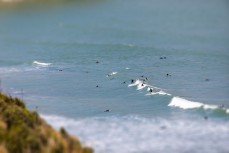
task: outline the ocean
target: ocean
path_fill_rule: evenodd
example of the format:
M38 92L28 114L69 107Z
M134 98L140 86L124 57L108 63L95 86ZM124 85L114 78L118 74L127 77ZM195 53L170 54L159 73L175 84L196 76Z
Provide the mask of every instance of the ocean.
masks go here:
M64 127L72 134L80 138L84 144L93 147L96 153L228 153L229 135L229 10L228 0L126 0L100 0L87 2L67 1L44 3L24 3L17 5L9 5L0 7L0 89L11 95L23 99L30 110L36 110L46 121L57 129Z

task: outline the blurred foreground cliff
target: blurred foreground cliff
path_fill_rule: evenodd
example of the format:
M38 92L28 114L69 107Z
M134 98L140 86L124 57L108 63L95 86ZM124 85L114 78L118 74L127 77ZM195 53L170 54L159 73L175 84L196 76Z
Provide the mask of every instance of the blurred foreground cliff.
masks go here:
M93 151L91 148L82 146L79 140L69 135L65 130L66 129L61 128L59 132L56 131L42 119L39 116L36 112L32 112L27 109L24 104L21 100L17 98L13 98L2 93L0 93L0 153L92 153Z

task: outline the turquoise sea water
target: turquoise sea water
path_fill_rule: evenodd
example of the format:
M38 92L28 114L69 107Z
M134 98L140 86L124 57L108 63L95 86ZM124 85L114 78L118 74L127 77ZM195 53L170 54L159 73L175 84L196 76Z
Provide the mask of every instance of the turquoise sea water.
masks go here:
M114 153L193 152L225 153L229 151L227 144L229 144L229 48L229 3L225 0L196 0L192 1L184 0L144 0L140 1L134 0L105 0L86 3L67 2L59 4L30 4L23 6L0 8L0 69L1 89L11 95L23 98L30 109L38 111L50 124L57 128L64 126L69 132L78 136L84 143L93 147L96 153ZM148 92L149 88L153 89L153 93ZM135 83L130 83L133 78Z

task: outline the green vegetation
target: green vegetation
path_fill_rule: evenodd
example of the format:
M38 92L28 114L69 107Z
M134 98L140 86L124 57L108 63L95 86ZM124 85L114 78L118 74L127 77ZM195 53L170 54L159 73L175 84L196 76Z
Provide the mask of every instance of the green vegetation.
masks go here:
M31 112L26 108L24 103L18 98L13 98L2 93L0 93L0 152L3 153L93 153L93 149L86 147L82 147L81 143L77 139L70 136L64 128L61 128L59 133L56 131L43 120L39 116L36 112Z

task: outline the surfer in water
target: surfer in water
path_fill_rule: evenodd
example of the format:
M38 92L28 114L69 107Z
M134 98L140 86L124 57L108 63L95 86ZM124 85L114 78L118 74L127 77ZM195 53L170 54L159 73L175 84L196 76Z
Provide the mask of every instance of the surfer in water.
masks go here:
M171 75L167 73L166 75L167 77L171 76Z
M152 88L150 88L149 91L151 94L153 92Z
M134 80L132 78L131 83L134 83Z

